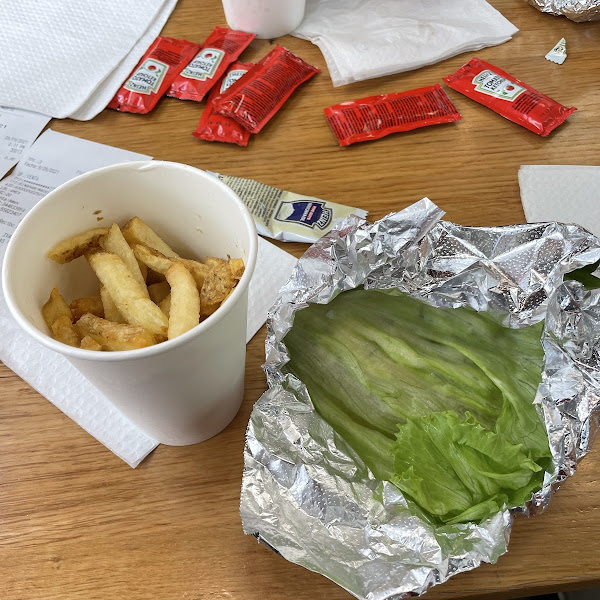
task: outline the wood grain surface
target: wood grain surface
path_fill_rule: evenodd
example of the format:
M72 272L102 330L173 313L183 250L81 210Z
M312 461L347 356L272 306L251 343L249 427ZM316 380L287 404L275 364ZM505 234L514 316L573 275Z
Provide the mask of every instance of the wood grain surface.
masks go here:
M445 210L447 219L467 225L495 225L524 222L516 174L521 164L599 164L600 23L577 24L540 13L521 0L495 0L491 3L521 30L510 43L462 55L419 70L333 89L321 52L307 41L285 36L281 43L324 71L298 90L247 148L201 142L191 136L205 105L164 98L150 115L142 116L105 111L90 122L52 121L50 126L57 131L222 173L249 177L289 190L368 209L373 220L427 196ZM288 562L242 534L238 508L245 427L253 404L264 390L264 327L248 345L245 399L240 413L225 431L203 444L183 448L160 446L134 471L8 370L0 365L0 599L5 600L265 600L346 600L351 596L328 580ZM516 518L508 553L497 562L455 577L426 594L431 600L513 598L529 594L600 584L600 453L596 447L554 497L547 512L533 519ZM464 118L459 123L428 128L342 149L338 147L321 111L328 105L380 93L402 91L437 83L476 54L563 103L580 109L548 138L543 139L450 90L449 94ZM225 20L219 0L181 0L162 33L199 42ZM567 39L568 59L562 67L544 60L544 56L562 36ZM243 55L244 60L258 60L272 47L269 41L256 41ZM285 248L299 256L307 246L289 243Z

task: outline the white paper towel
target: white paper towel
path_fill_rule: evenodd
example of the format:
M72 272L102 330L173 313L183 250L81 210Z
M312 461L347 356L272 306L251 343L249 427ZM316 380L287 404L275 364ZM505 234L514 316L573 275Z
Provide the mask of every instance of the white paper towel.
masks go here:
M321 48L335 87L358 81L406 71L432 64L461 53L499 44L508 40L519 30L484 0L307 0L304 20L292 35L309 40Z
M118 87L116 80L122 83L164 24L177 0L105 0L101 2L90 2L86 0L57 0L41 2L37 0L3 0L0 4L0 21L2 28L0 39L0 103L60 118L68 117L81 109L80 118L90 118L105 107ZM94 94L94 99L83 107Z
M39 344L19 327L10 314L0 290L0 359L10 368L84 429L131 466L135 467L157 446L157 442L146 435L119 411L63 357ZM29 148L13 174L0 183L0 213L6 210L19 213L19 217L11 216L14 221L10 227L0 214L0 266L2 261L4 246L1 240L9 238L20 219L49 191L80 173L113 163L152 158L48 130ZM250 282L248 301L247 342L253 337L263 324L280 288L285 284L296 263L296 258L260 237L255 272Z
M595 235L600 237L600 166L546 165L525 165L520 167L518 176L522 203L527 222L556 221L581 225Z

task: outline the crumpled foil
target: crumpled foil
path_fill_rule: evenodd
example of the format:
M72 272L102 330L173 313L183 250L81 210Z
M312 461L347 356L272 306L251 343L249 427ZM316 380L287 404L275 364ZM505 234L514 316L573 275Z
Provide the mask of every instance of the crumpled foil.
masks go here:
M544 509L557 486L575 472L577 461L585 455L597 430L600 407L600 291L586 291L578 281L562 282L565 273L600 260L600 240L579 226L550 223L481 228L461 226L440 220L444 213L427 198L372 225L354 216L342 221L332 232L308 249L269 314L265 369L269 388L255 405L248 425L240 508L245 533L252 535L287 559L326 576L358 598L369 600L398 600L420 594L456 574L496 560L506 551L514 512L532 515ZM396 288L440 307L469 306L493 314L508 327L523 327L546 318L542 341L546 354L544 375L534 402L546 425L554 462L554 471L546 474L543 487L525 506L508 509L479 524L468 523L435 527L412 513L398 487L376 479L359 457L314 410L305 385L284 369L288 358L284 337L293 324L294 313L312 303L326 303L339 293L360 286L372 289Z
M559 16L564 16L575 22L579 22L592 21L600 19L600 0L525 0L530 4L542 12Z

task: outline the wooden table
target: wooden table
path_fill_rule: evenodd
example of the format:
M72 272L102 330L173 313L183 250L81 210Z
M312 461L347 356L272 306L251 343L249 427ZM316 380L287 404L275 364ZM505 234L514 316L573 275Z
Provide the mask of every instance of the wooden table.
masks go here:
M249 177L283 188L364 208L373 220L428 196L447 212L446 219L468 225L498 225L524 221L516 175L521 164L597 164L599 159L598 124L599 119L600 23L580 24L541 14L521 0L496 0L491 2L521 30L513 41L403 74L333 89L320 51L309 42L286 36L281 43L324 71L301 88L246 149L198 141L190 135L204 109L201 105L164 98L150 115L141 116L105 111L90 122L52 121L50 126L57 131L218 172ZM265 389L263 370L265 328L248 345L245 399L240 413L226 430L209 441L190 447L158 447L136 470L131 469L5 367L0 365L0 597L4 600L180 600L347 599L349 595L326 579L286 561L242 534L238 508L245 426L253 405ZM513 598L524 595L600 584L600 451L596 447L553 500L547 512L534 519L517 518L507 556L430 590L428 599ZM449 94L464 118L460 123L424 129L346 148L338 147L321 110L338 102L385 92L409 90L438 82L475 54L497 65L567 105L576 105L580 110L547 139L542 139L455 92ZM163 33L200 42L225 19L218 0L181 0ZM566 37L569 57L561 67L544 60L544 56L561 37ZM272 47L268 41L255 41L242 58L256 61ZM299 256L307 246L290 243L284 247Z

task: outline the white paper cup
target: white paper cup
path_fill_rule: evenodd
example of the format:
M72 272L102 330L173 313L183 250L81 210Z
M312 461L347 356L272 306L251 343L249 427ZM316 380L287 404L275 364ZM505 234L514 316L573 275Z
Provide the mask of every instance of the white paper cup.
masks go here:
M285 35L296 29L303 20L305 11L305 0L222 0L227 23L232 29L255 33L259 39L271 39Z
M188 445L210 438L226 427L238 412L243 396L248 285L254 269L257 255L257 236L253 219L247 208L231 189L207 173L185 165L156 161L122 163L93 171L69 181L50 193L31 210L15 231L6 251L2 277L6 302L15 319L36 340L64 356L118 408L148 435L162 443L173 445ZM109 226L114 222L122 225L134 215L144 219L181 257L201 259L210 256L243 258L246 266L244 274L232 294L215 313L193 329L174 339L147 348L120 352L101 352L82 350L60 343L52 338L40 311L53 287L57 287L68 302L78 297L98 293L98 282L83 257L62 266L46 258L48 250L60 240L92 227Z

